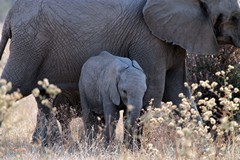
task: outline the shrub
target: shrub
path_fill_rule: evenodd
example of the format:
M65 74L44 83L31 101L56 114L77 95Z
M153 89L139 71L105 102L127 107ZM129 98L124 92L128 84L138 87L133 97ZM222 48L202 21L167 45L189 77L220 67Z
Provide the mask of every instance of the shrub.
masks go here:
M239 93L239 89L230 84L228 76L234 70L234 66L228 66L228 70L217 72L215 74L222 83L222 85L216 82L210 82L209 80L203 81L202 80L198 83L189 84L185 82L185 86L189 88L192 92L191 96L188 98L180 92L179 96L182 100L179 108L170 102L162 104L160 108L150 108L142 118L143 123L145 123L147 127L146 132L150 127L150 132L146 134L146 139L161 151L166 150L163 148L167 144L159 146L159 142L151 141L151 137L154 132L159 131L155 136L159 139L164 141L163 143L171 144L175 150L173 156L177 159L181 158L192 159L218 159L225 155L229 155L234 157L235 154L239 154L238 146L240 148L240 137L239 133L240 125L236 122L234 118L239 112L240 98L235 96ZM192 107L195 101L201 110L203 121L197 121L196 119L200 113ZM210 97L203 97L200 91L202 88L213 94L216 98ZM220 104L222 106L221 113L217 112ZM217 136L208 131L209 129L216 132ZM216 117L214 113L221 114L220 117ZM176 116L176 111L181 114ZM169 138L169 140L165 139Z
M187 61L187 73L188 71L187 78L189 83L197 83L202 80L216 81L216 82L220 84L222 83L222 79L215 75L216 72L221 70L226 71L229 65L233 66L234 68L228 76L228 82L234 85L235 87L240 88L240 80L239 82L240 76L240 49L236 48L232 46L225 46L220 49L220 50L219 54L214 56L215 55L206 55L208 56L202 55L197 55L189 54L186 63ZM208 97L208 93L202 93Z
M18 100L22 98L22 96L19 90L15 91L12 93L7 93L11 91L12 87L12 86L11 82L7 82L7 81L2 79L1 81L0 79L0 128L2 123L8 114L8 111L11 107L16 106L18 105L17 99ZM56 97L56 95L60 93L62 91L54 85L49 83L47 79L42 80L44 81L39 81L38 83L45 91L48 96L48 97L52 98L52 99ZM38 94L40 93L39 89L35 88L32 92L35 97L39 97L43 104L50 108L53 112L55 109L56 108L52 108L51 101L50 103L49 98L48 98L43 95Z
M211 55L206 56L188 55L187 64L188 71L187 78L189 83L198 83L205 79L205 82L215 82L216 86L215 85L215 90L219 90L219 94L224 94L224 91L220 91L221 87L223 86L227 87L227 85L233 86L236 88L240 88L240 53L240 49L234 47L229 45L230 46L223 46L220 50L219 54L215 56ZM196 89L203 94L197 99L202 99L206 98L210 99L214 99L216 104L214 115L218 122L224 113L224 106L220 103L222 103L218 97L218 95L207 88L201 86ZM231 95L233 100L236 97L240 97L240 92L234 93L234 91ZM236 113L233 116L236 121L240 122L240 115ZM229 72L229 65L233 66ZM200 106L199 104L198 107L201 112Z
M22 96L20 92L18 91L12 92L14 93L8 94L8 92L12 89L12 85L11 83L4 80L0 80L0 128L2 124L2 123L8 114L7 115L9 108L10 108L14 106L18 105L18 103L16 101L20 99L21 97L22 99Z

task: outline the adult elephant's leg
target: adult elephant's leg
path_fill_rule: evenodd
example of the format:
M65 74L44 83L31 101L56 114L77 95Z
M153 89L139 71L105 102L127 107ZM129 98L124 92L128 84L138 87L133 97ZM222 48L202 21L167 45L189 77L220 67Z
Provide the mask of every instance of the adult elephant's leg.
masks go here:
M79 95L79 91L73 90L68 90L62 89L62 92L56 96L56 97L53 101L53 107L56 107L56 117L59 122L61 126L62 132L62 138L65 149L68 149L68 151L72 152L76 144L75 144L71 134L70 123L73 118L80 117L81 115L81 109Z
M71 108L73 105L69 99L70 97L64 89L53 101L53 107L56 107L57 109L56 117L60 124L62 128L62 135L64 142L65 145L69 145L70 141L72 140L71 137L71 133L69 125L70 125L71 120L72 116L71 112Z
M172 59L173 64L171 68L167 71L166 76L165 89L163 99L165 102L170 101L174 102L173 103L173 104L178 105L181 103L181 99L179 98L179 94L182 93L188 97L189 97L190 93L188 89L184 86L184 82L186 82L186 78L185 59L185 53L176 53Z
M190 95L189 89L184 86L184 82L186 82L185 69L185 67L183 66L179 66L179 68L172 69L167 72L166 79L166 83L164 95L163 99L165 102L170 101L174 102L173 103L173 104L178 105L181 103L181 99L179 98L179 94L182 93L187 97L191 96Z
M70 108L71 106L67 103L68 104L63 104L59 106L54 106L57 107L57 119L59 122L61 126L62 130L62 137L64 145L64 146L68 148L73 142L72 136L70 128L70 123L72 119L72 116L70 112L71 108Z
M36 98L38 109L37 122L35 130L32 137L32 143L41 143L43 147L58 147L62 146L62 141L59 128L58 127L57 121L55 116L48 107L44 106L38 98Z
M43 110L39 109L40 108L39 105L40 105L39 102L37 102L38 106L37 120L35 130L32 136L32 143L35 144L39 145L40 143L43 146L47 146L47 126L46 128L47 120Z
M166 82L166 86L163 99L165 102L172 101L175 105L179 106L181 102L181 98L179 98L179 94L182 93L187 97L189 98L190 96L190 90L186 87L184 86L184 82L186 82L186 76L185 67L183 66L180 67L172 70L169 70L167 73ZM198 110L195 102L192 102L191 107L197 111L198 113ZM197 121L201 121L202 119L200 115L199 115L196 117Z
M185 82L187 82L186 75L185 56L186 57L185 51L183 52L178 52L174 55L173 62L173 67L167 71L166 78L165 88L163 100L166 102L168 101L172 101L175 105L179 106L179 105L181 102L181 98L179 98L179 94L182 93L187 97L190 97L190 90L186 87L184 85ZM194 108L197 112L198 110L194 102L193 101L192 108ZM199 116L198 115L197 120L201 120L201 117Z

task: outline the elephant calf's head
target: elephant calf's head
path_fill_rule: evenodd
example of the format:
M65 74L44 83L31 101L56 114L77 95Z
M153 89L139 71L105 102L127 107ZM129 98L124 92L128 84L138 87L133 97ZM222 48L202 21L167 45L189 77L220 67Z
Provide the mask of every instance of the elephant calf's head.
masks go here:
M142 100L145 92L147 88L146 85L146 77L142 70L135 68L132 66L131 66L122 71L119 76L118 81L118 90L121 98L123 102L126 106L129 105L131 105L136 106L141 108L142 106Z

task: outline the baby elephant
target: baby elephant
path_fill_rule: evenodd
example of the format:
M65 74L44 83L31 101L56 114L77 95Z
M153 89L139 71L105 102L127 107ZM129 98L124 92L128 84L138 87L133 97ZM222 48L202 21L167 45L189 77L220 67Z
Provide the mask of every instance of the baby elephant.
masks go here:
M104 147L107 148L110 142L114 139L116 126L117 122L119 119L119 111L124 109L124 115L125 119L124 126L125 128L124 141L128 142L129 148L133 146L133 139L134 131L136 127L136 123L140 115L142 107L142 102L144 94L147 88L146 83L146 77L142 69L136 61L121 57L115 56L105 51L96 56L89 58L83 66L80 77L79 86L82 109L82 116L85 127L86 134L89 136L90 140L91 141L95 139L98 132L98 125L105 123L104 124ZM100 121L98 117L103 117Z

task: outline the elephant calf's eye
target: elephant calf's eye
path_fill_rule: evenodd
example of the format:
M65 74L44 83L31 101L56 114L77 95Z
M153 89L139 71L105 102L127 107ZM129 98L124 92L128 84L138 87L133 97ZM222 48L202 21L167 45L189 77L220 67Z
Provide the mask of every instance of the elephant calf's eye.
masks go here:
M124 92L122 93L127 94L127 91L125 90L122 91Z

